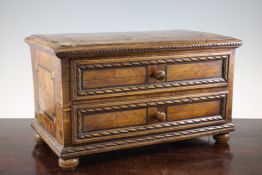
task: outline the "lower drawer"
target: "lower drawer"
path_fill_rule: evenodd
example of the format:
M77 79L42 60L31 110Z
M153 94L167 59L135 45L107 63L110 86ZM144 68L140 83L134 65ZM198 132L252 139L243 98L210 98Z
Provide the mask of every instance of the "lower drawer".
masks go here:
M129 137L161 132L190 128L214 124L224 123L226 100L227 94L223 93L216 93L214 94L201 94L186 96L159 99L157 100L149 99L145 101L139 101L126 103L110 104L105 104L98 107L91 107L87 105L74 105L72 114L73 118L73 144L113 139L125 137Z

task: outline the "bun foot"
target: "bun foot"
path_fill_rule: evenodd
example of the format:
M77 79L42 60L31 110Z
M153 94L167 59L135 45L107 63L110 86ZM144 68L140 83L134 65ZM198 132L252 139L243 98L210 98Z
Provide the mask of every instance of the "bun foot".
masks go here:
M37 143L42 144L46 143L44 141L39 134L35 133L34 135L34 139Z
M223 144L227 143L230 139L230 135L228 133L226 134L222 134L214 135L213 138L215 139L216 143L220 143Z
M77 157L78 158L67 159L59 158L58 162L60 167L64 170L73 170L78 166L79 162L79 158Z

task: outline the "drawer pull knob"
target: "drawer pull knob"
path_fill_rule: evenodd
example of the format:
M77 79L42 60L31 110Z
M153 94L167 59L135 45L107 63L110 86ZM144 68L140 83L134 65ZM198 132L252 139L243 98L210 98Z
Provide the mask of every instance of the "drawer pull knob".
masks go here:
M163 112L156 112L154 115L154 116L158 121L163 122L166 120L166 114Z
M155 70L155 73L154 71L153 76L158 80L163 80L164 79L166 75L165 71L161 70Z

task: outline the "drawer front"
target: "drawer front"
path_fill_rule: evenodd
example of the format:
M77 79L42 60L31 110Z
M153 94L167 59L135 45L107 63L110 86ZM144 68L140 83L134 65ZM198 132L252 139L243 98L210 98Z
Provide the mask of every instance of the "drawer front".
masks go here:
M133 109L135 110L115 111L116 112L102 113L94 114L83 116L83 130L86 131L91 131L107 129L118 128L130 126L141 125L146 124L146 110L144 109Z
M146 82L146 71L144 67L131 67L127 68L111 69L95 70L83 71L82 77L82 85L83 89L88 89L103 88L115 86L123 86L137 84L145 84Z
M160 132L189 128L213 124L224 123L225 113L226 97L227 95L223 93L217 93L215 94L202 95L200 94L196 95L167 98L156 100L148 99L145 101L114 104L104 104L94 107L85 105L77 106L79 105L73 106L73 110L72 114L73 118L73 143L80 143L98 141L114 139L118 138L136 136Z
M169 106L167 107L167 111L168 121L181 120L191 118L195 118L203 116L212 116L219 115L220 113L220 105L221 105L220 101L205 101L207 102L193 103L189 104L175 105Z
M203 88L227 86L228 68L229 55L217 55L213 56L186 57L178 58L170 56L156 59L152 58L149 60L129 61L119 62L114 61L103 63L103 60L99 63L92 64L92 62L85 60L73 61L72 63L73 77L72 75L73 89L72 87L73 100L80 100L111 97L142 94L159 92L172 91L182 89L186 89Z
M214 78L221 78L223 77L223 73L222 69L223 65L223 61L221 60L216 60L218 61L199 62L188 64L176 64L168 65L167 68L167 81L178 81L194 79Z

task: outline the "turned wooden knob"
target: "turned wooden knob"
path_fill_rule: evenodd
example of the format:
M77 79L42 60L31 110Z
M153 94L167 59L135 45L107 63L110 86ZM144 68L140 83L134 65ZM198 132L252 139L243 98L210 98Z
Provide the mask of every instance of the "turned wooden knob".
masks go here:
M153 72L153 76L158 80L163 80L164 79L166 75L165 71L161 70L156 70Z
M156 112L154 115L154 116L158 121L163 122L166 120L166 114L163 112Z

